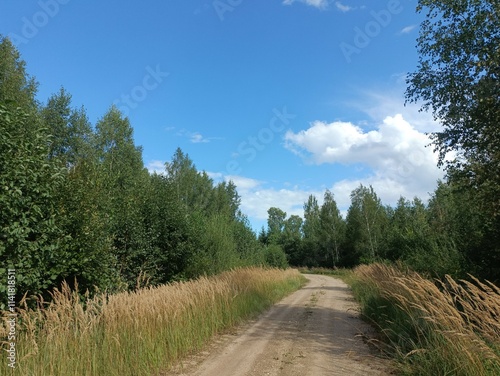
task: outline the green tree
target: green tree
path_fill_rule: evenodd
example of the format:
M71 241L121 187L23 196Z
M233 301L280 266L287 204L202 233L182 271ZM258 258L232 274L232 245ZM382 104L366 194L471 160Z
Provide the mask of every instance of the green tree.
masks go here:
M83 108L78 110L71 108L71 95L62 88L59 93L50 98L46 106L42 110L42 120L46 125L50 134L49 155L51 161L60 163L66 167L66 177L63 184L58 191L58 209L61 229L66 236L65 248L68 255L67 274L66 278L70 284L76 279L82 292L88 289L92 292L95 285L102 290L116 288L118 280L115 256L111 253L112 247L112 238L106 218L100 208L107 207L109 199L108 191L104 189L97 153L93 148L94 135L91 125Z
M71 108L71 95L62 87L58 93L50 97L45 107L41 110L42 118L49 130L51 137L49 155L53 158L58 158L62 160L66 166L71 167L81 160L90 156L91 152L93 135L92 128L85 111L84 108L77 110Z
M168 180L165 176L154 173L150 176L149 183L143 186L146 199L142 208L142 225L145 234L143 252L136 252L133 264L138 265L140 274L148 278L151 284L165 283L172 280L177 280L199 275L198 271L194 271L192 265L194 261L196 250L200 250L202 232L201 225L197 226L201 219L186 215L185 209L176 198L176 189L170 185Z
M268 242L271 244L280 244L282 240L283 231L285 225L286 213L280 209L275 207L268 208L268 218L267 222L268 226Z
M265 261L264 262L262 245L257 238L246 216L240 214L232 223L234 239L236 243L236 248L243 265L263 265Z
M466 190L449 182L439 182L429 202L429 222L433 237L442 249L442 259L458 260L454 263L463 263L462 268L475 275L490 278L498 272L498 253L491 252L495 245L490 243L496 239L488 236L489 226L485 220L486 214L480 210L480 206L473 191ZM457 274L457 272L446 271L450 274Z
M417 45L419 56L419 64L416 72L410 74L408 79L407 100L411 102L423 101L422 109L431 111L443 126L442 130L431 134L435 148L439 151L439 164L446 164L451 178L474 190L481 201L481 210L490 213L493 230L491 235L495 235L498 241L500 205L500 132L498 125L500 121L500 55L498 47L500 43L500 6L497 0L420 0L417 9L420 13L426 11L426 19L422 22ZM448 151L455 153L456 157L451 160L446 159Z
M266 265L277 268L286 269L288 266L286 255L280 245L276 244L271 244L265 247L265 255Z
M302 265L302 252L303 248L302 243L302 231L303 219L299 216L295 215L291 215L284 223L284 230L282 236L282 241L281 243L284 251L288 258L290 265L298 266Z
M2 280L6 275L6 267L17 269L16 275L18 294L38 294L55 285L57 281L66 276L68 259L64 248L65 236L59 226L59 217L57 211L57 193L64 181L65 173L61 166L47 159L49 134L40 121L36 121L20 107L13 111L0 103L0 259ZM7 283L0 283L0 292L4 299Z
M319 265L321 261L320 250L320 236L321 232L320 211L317 199L314 195L310 195L307 202L304 205L303 241L302 243L303 247L302 253L303 257L302 264L310 267Z
M199 211L206 214L218 212L229 205L227 195L228 191L232 186L228 187L225 183L221 184L219 189L214 193L213 182L206 172L199 172L188 154L183 153L179 147L175 152L171 161L166 164L166 173L168 181L175 189L175 195L180 203L185 207L187 211Z
M408 244L408 234L412 215L411 202L404 197L400 197L395 208L390 215L390 219L388 235L388 249L386 255L387 259L394 261L401 260L404 254Z
M215 213L222 213L234 219L238 218L242 215L239 209L241 199L237 191L237 188L233 181L219 183L212 189L212 193L207 187L207 193L204 193L204 200L203 207L207 209L208 212ZM202 178L208 177L204 171ZM210 179L210 184L214 185Z
M324 201L320 210L320 223L321 229L320 238L320 242L325 253L330 258L331 262L330 266L336 267L339 263L340 259L340 249L345 237L345 223L340 213L333 195L328 189L324 195Z
M346 253L345 260L348 265L353 265L359 262L369 262L383 257L385 252L383 248L383 236L387 223L387 218L386 211L372 186L368 187L361 185L351 193L351 204L348 210L346 221Z
M115 107L111 108L96 124L95 147L99 164L99 175L103 191L108 198L105 202L100 215L107 219L110 233L113 239L113 252L117 258L119 270L125 281L133 285L141 270L141 266L138 262L146 248L144 243L145 235L142 223L141 209L146 199L144 192L144 187L149 176L143 164L141 148L136 146L133 139L133 130L129 122Z
M199 231L200 241L199 248L193 256L192 270L191 275L208 274L215 274L229 269L233 267L240 266L241 260L237 251L237 244L235 240L232 225L230 218L220 214L215 214L209 217L200 217Z
M34 78L28 75L25 69L26 63L21 59L18 51L8 38L3 38L0 34L0 103L14 110L21 107L25 113L34 116L38 108L38 104L35 98L38 85Z

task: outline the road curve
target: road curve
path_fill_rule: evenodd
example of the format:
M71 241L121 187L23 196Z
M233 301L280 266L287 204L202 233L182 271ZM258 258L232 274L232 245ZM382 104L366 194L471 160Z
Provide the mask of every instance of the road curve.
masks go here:
M206 351L190 358L169 374L188 376L246 376L281 375L285 376L358 375L389 375L390 362L375 355L363 340L364 335L373 332L371 327L359 318L358 308L346 284L338 279L321 275L306 275L309 282L301 289L282 300L253 322L237 330L236 334L222 336L218 342Z

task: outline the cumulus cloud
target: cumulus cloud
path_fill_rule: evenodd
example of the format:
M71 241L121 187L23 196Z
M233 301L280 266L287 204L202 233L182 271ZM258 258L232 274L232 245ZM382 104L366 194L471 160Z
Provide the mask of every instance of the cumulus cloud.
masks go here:
M313 161L318 164L327 163L340 163L344 164L365 163L377 168L388 163L402 160L411 153L415 152L428 157L432 155L432 151L428 151L425 147L430 141L427 135L418 131L403 119L403 115L399 114L393 117L387 116L377 129L365 132L362 128L349 122L339 122L327 123L320 121L313 122L309 128L295 133L289 130L285 135L286 147L299 154L303 150L309 152Z
M224 178L225 181L232 181L240 190L244 191L248 191L260 186L264 183L263 182L258 180L241 176L233 175L225 175Z
M313 194L319 198L323 196L323 192L301 189L294 187L293 189L283 188L269 187L267 183L249 178L232 176L231 178L237 187L237 190L241 197L241 209L250 218L253 223L266 221L268 216L267 210L271 207L277 207L286 212L287 216L294 215L303 216L303 205L307 200L310 194Z
M161 174L165 172L165 162L158 160L153 160L149 162L146 165L147 170L152 174L152 173L156 172L157 174Z
M386 118L388 114L394 114L398 113L402 115L405 120L416 130L424 133L437 131L441 127L439 122L434 119L431 113L419 111L422 103L410 103L404 104L405 101L403 91L400 87L406 85L407 74L398 74L393 76L398 85L398 89L394 90L389 89L384 91L378 90L366 90L362 91L362 99L355 103L346 103L366 114L372 119L377 122L381 122Z
M394 116L387 116L375 127L369 130L349 122L328 122L314 121L307 129L296 132L288 131L285 135L285 147L312 164L340 164L348 166L363 166L365 171L356 178L342 179L328 183L320 188L270 184L267 182L242 176L213 174L226 181L233 180L241 197L241 208L249 217L255 229L266 223L267 211L270 207L279 207L289 215L303 216L303 205L312 193L321 205L326 187L333 193L341 213L345 216L350 203L350 193L361 184L367 186L371 184L384 204L395 205L401 195L409 199L417 196L425 200L435 188L437 180L443 178L443 172L436 167L437 157L431 147L427 147L430 141L427 135L411 125L400 113Z
M367 131L358 126L348 122L335 122L329 123L318 121L313 122L308 129L297 132L288 131L285 136L285 147L310 162L316 164L336 164L351 165L360 164L371 168L372 173L362 179L344 180L335 183L332 187L333 193L340 198L348 197L350 192L361 183L365 185L371 184L384 202L391 204L395 203L400 195L410 198L414 196L419 196L425 199L428 192L433 190L437 180L443 177L443 172L437 166L437 156L433 151L432 147L427 147L430 141L427 135L417 130L399 114L394 116L388 116L375 129ZM348 205L347 201L338 205Z
M197 132L190 135L190 141L193 143L206 143L210 142L210 139L203 137L199 132L198 134Z
M304 4L315 7L319 9L323 9L327 8L328 4L328 0L284 0L283 3L285 5L291 5L296 2L304 3Z

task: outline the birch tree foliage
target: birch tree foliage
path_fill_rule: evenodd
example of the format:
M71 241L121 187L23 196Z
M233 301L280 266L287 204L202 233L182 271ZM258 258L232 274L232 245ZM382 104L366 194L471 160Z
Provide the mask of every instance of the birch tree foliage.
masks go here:
M496 0L419 0L417 12L425 13L426 17L420 26L420 33L417 43L419 58L417 70L408 76L406 96L408 102L421 103L423 111L431 111L434 116L442 125L442 129L431 134L432 141L439 154L439 164L447 167L450 177L460 182L465 186L476 189L483 202L482 208L497 217L500 212L500 130L498 126L500 120L500 3ZM457 158L446 158L451 151Z

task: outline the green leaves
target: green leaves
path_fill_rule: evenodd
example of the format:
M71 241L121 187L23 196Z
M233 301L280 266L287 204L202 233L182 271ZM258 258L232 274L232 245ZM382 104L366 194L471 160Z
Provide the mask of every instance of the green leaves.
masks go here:
M417 70L409 75L406 96L408 102L422 102L422 110L431 110L435 118L441 122L443 129L431 135L435 150L439 152L439 165L446 166L449 183L456 188L455 197L467 196L481 216L481 227L474 224L476 215L469 215L472 223L463 229L474 234L481 228L483 248L478 248L476 243L464 248L457 242L459 249L470 256L471 265L480 268L487 278L500 279L500 268L492 265L498 264L498 244L500 240L500 130L500 52L500 8L497 0L419 0L418 11L427 11L427 18L422 22L417 47L419 55L419 64ZM475 242L480 242L474 235ZM449 158L450 153L456 157Z
M0 139L0 163L2 167L0 173L0 205L2 209L0 215L0 231L1 237L0 260L3 265L9 265L19 270L17 285L19 293L26 291L39 294L47 285L44 281L51 280L50 266L57 262L52 256L59 253L59 240L62 234L55 216L57 192L63 182L64 175L59 164L47 162L48 133L39 121L20 109L12 110L0 104L0 134L6 135Z

